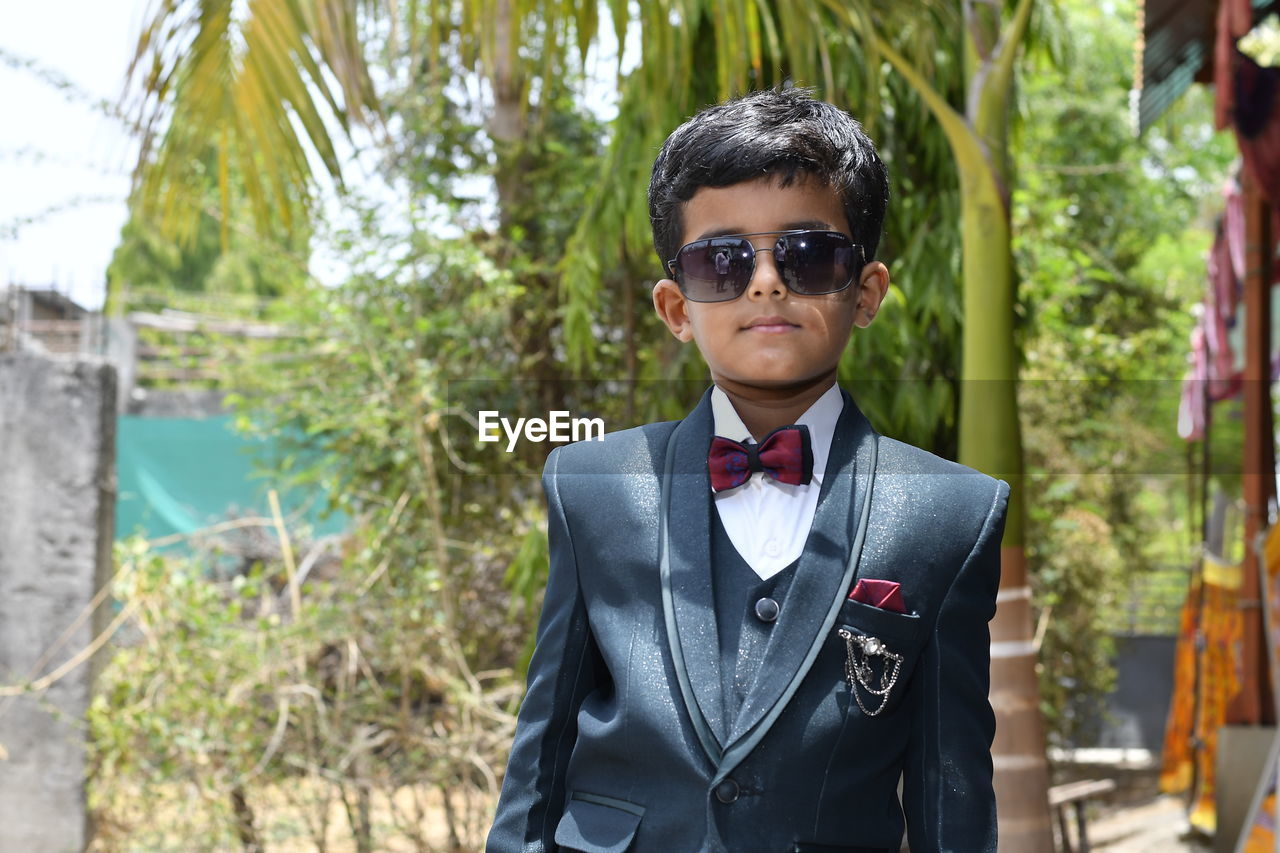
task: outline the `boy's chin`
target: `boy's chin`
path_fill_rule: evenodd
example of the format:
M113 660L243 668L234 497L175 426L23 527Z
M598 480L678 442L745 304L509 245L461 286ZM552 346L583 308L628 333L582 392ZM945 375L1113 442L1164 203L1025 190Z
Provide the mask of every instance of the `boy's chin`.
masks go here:
M742 376L724 376L712 373L713 380L719 385L730 389L745 390L752 389L769 392L799 391L811 388L819 384L828 384L835 379L835 370L813 375L802 376L761 374Z

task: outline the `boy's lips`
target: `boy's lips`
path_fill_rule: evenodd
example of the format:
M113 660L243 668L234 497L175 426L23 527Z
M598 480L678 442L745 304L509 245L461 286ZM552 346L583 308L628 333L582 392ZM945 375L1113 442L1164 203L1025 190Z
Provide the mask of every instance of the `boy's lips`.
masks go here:
M743 329L764 333L778 333L785 332L798 327L798 325L780 316L773 315L752 319Z

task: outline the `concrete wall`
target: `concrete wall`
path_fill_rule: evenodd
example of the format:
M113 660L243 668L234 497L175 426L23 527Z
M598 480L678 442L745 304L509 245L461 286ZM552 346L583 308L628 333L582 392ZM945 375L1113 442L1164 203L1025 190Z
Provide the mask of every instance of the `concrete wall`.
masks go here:
M113 528L116 373L104 362L49 359L27 353L0 354L0 685L29 681L49 672L87 646L109 619L108 604L73 629L61 647L45 660L45 654L74 623L110 575ZM93 668L82 665L38 695L0 698L0 851L81 851L91 835L85 800L86 756L81 723L90 698Z

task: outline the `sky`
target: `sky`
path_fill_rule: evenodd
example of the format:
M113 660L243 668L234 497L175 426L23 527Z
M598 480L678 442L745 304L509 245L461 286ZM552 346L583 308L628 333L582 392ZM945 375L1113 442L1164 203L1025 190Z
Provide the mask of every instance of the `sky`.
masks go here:
M123 126L91 103L95 100L119 101L131 52L147 6L146 0L0 0L0 167L0 287L11 283L32 287L54 287L89 308L99 308L105 295L105 272L126 217L131 167L136 159L137 145ZM41 79L40 72L48 72L71 81L81 94L69 95ZM38 71L14 65L34 61Z

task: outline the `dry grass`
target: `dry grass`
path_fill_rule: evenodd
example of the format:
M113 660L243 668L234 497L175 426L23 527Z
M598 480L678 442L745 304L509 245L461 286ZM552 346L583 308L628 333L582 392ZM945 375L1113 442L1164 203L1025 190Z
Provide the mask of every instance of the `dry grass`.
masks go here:
M489 792L453 790L449 805L463 837L451 840L443 795L439 788L421 785L401 787L390 794L376 789L369 794L374 850L395 853L456 853L482 850L496 800ZM199 793L174 787L160 802L137 803L128 815L117 816L114 822L100 823L90 853L136 853L234 851L246 849L236 838L226 811L219 817ZM301 779L287 788L278 785L254 789L255 827L263 844L262 853L360 853L346 808L333 786L323 786L311 779Z

